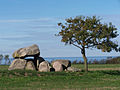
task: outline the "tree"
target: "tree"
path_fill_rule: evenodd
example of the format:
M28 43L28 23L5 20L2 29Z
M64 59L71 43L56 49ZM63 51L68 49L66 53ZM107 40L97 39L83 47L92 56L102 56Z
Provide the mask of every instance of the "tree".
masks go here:
M62 37L61 41L65 43L65 45L69 44L79 48L81 51L81 53L83 57L85 66L85 70L86 72L88 71L88 67L86 53L86 47L87 49L90 48L95 48L100 49L104 52L109 52L113 50L117 51L119 50L118 45L117 43L112 41L112 39L117 37L118 36L117 29L114 25L112 25L111 21L109 24L105 23L103 24L101 23L101 19L98 17L94 16L90 17L80 16L79 17L71 18L66 19L64 24L60 23L58 23L58 27L59 26L61 27L61 31L59 32L57 36L61 36Z
M5 64L7 64L7 62L9 59L9 55L5 55L4 57L5 61Z
M2 62L3 56L4 55L0 54L0 65Z

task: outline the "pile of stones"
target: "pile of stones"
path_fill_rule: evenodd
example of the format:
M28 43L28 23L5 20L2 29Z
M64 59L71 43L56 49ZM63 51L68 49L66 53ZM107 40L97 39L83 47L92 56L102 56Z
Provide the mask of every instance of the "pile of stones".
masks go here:
M18 49L18 50L13 53L13 57L14 59L12 63L9 67L8 70L13 70L17 69L26 70L36 70L40 72L44 72L57 71L65 71L63 70L70 71L74 71L72 72L76 71L80 71L79 69L73 68L71 66L71 62L68 60L55 60L51 62L51 64L47 61L46 61L41 57L40 56L40 52L39 48L35 43L34 45L23 48Z

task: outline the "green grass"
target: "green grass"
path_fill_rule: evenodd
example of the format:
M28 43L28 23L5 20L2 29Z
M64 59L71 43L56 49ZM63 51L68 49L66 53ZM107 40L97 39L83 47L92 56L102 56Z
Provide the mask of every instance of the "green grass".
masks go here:
M120 67L120 64L89 64L88 67L90 70L93 69L105 70L103 69L107 70L105 69L112 69L112 70L116 69L114 70L118 69L119 71ZM84 64L72 64L72 67L81 68L79 69L84 69Z
M52 90L50 89L59 90L67 89L76 90L96 90L120 90L120 71L115 71L117 70L111 71L112 70L100 71L89 71L88 73L82 72L43 72L20 70L8 71L7 68L9 66L0 66L0 90L35 90L45 89L46 90ZM73 65L71 66L77 67L81 67L81 65ZM97 66L96 64L96 67L100 67L103 68L103 66L99 65ZM115 67L116 69L116 64L114 64L113 68ZM107 68L110 67L111 69L111 66L107 66ZM91 64L91 68L95 68L92 66Z
M0 70L7 70L9 66L7 65L0 65Z

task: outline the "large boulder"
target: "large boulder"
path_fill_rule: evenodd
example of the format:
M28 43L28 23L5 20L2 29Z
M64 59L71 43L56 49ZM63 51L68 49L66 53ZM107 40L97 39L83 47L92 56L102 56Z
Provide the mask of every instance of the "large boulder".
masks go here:
M28 61L25 68L27 70L36 70L35 66L33 62L34 61Z
M57 61L53 63L53 68L56 70L54 71L59 71L59 72L64 70L63 65L59 62Z
M22 48L21 48L13 53L13 57L16 58L24 58L30 56L34 56L32 57L39 56L40 55L40 51L38 46L35 44L33 45L28 47Z
M71 61L67 60L55 60L51 62L52 66L53 66L55 62L59 62L61 64L66 67L66 68L71 66Z
M20 69L24 70L26 65L27 61L23 59L15 59L9 67L8 70L11 70Z
M50 72L51 66L50 68L50 64L46 61L44 61L39 64L39 68L38 71L41 72Z

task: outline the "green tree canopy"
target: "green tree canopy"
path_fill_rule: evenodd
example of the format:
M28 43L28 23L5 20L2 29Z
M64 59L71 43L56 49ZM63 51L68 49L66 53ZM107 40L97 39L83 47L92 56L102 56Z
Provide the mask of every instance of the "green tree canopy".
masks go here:
M7 62L9 59L9 55L5 55L4 57L5 61L5 64L7 64Z
M1 53L0 55L0 60L2 60L3 59L3 55Z
M3 59L3 55L1 53L0 56L0 65L2 60Z
M61 27L61 31L59 32L58 36L60 36L63 38L60 40L66 44L70 44L75 46L79 48L80 49L84 59L85 67L85 71L88 71L87 63L87 59L85 53L85 49L88 48L95 48L100 49L104 52L109 52L113 50L118 51L119 51L119 50L117 42L113 42L112 39L117 37L118 36L117 29L111 22L109 24L105 23L103 24L101 23L101 19L96 17L96 16L91 17L79 16L80 17L70 18L66 19L64 24L60 23L58 23L58 27L59 26Z

